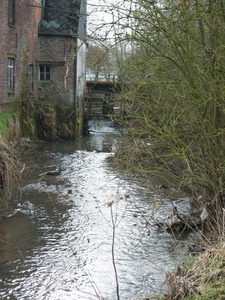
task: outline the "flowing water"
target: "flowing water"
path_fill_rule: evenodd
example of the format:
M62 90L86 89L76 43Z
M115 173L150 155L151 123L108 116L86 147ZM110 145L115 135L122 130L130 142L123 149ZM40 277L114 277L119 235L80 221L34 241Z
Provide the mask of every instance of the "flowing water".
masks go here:
M102 120L91 122L91 134L76 141L47 143L42 146L38 155L24 157L24 163L30 168L25 168L23 184L17 196L16 214L0 224L0 299L63 300L90 299L117 299L115 267L118 276L120 299L140 299L164 291L165 272L171 269L183 259L184 240L173 240L169 234L159 230L154 224L152 218L152 203L160 200L141 179L136 179L122 175L111 167L108 158L112 154L121 135L120 131L113 127L110 121ZM61 168L61 173L57 175L40 175L55 168L56 166Z

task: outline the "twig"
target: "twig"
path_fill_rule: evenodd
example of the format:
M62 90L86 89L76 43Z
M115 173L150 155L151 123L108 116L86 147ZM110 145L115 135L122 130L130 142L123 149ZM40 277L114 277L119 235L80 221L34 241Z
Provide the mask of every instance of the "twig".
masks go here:
M119 287L119 283L117 271L115 259L115 235L116 223L114 219L113 214L112 206L111 204L110 208L112 224L113 231L112 242L112 259L113 265L115 276L116 284L116 288L117 300L120 300Z

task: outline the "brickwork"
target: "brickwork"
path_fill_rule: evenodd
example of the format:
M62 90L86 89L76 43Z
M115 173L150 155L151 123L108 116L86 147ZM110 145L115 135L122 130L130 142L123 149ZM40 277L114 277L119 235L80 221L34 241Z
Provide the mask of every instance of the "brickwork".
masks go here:
M6 99L5 98L7 93L7 76L6 78L7 70L7 59L6 40L6 33L8 28L7 9L7 1L1 1L0 18L1 22L0 31L0 77L0 102L1 102Z
M16 98L21 98L22 93L25 96L24 89L29 87L28 65L32 66L29 70L33 70L33 97L62 103L73 104L75 95L78 102L83 100L85 85L85 47L78 47L83 50L78 52L77 60L75 59L76 51L76 39L70 35L71 30L70 23L74 20L68 17L68 9L72 4L76 6L72 0L65 0L64 2L51 0L44 2L65 9L63 18L56 18L57 9L52 9L50 16L53 19L48 19L49 10L45 19L43 19L41 0L15 0L15 24L9 26L8 19L8 6L11 0L1 0L0 18L1 22L0 35L0 104ZM15 59L15 89L10 91L7 88L7 60L10 57ZM51 80L41 81L39 77L39 65L51 66ZM86 5L85 0L83 2L84 9ZM86 25L82 23L83 31ZM52 32L48 32L51 25ZM44 33L40 31L41 25ZM74 87L77 88L74 94ZM78 25L79 21L74 22ZM76 68L76 73L73 69Z
M38 81L37 89L38 89L39 98L47 99L52 101L59 102L65 101L65 102L69 103L73 101L74 75L74 38L70 37L50 36L43 36L45 35L39 37L37 63L44 65L50 65L51 69L51 81Z
M20 97L21 93L23 77L28 67L27 63L33 63L35 59L37 36L38 38L38 26L41 16L41 11L40 0L35 1L33 0L26 1L20 0L15 0L15 23L13 26L8 24L8 0L1 0L1 6L0 17L1 21L0 34L1 37L0 42L0 91L0 103L5 102L10 98ZM15 59L15 91L9 94L7 88L7 57L11 57ZM26 65L22 64L26 56Z

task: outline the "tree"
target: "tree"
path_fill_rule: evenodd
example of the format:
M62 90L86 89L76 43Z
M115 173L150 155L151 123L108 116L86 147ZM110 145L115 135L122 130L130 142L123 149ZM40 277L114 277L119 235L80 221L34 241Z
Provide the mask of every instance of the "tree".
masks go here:
M88 73L90 73L94 79L95 80L113 80L117 71L116 53L117 53L116 47L112 47L105 45L101 45L94 43L88 45L87 64Z
M188 188L195 200L201 195L204 201L200 205L213 204L215 211L225 202L223 195L225 188L225 141L224 137L225 113L224 106L225 54L224 50L225 40L224 32L225 26L225 9L224 2L219 0L197 0L193 1L179 0L174 1L168 0L161 1L145 0L119 1L112 5L114 19L110 23L114 29L113 41L117 47L126 45L125 53L119 55L118 65L120 75L125 82L126 90L122 96L123 100L129 103L128 112L132 121L129 125L130 133L136 136L151 136L151 141L160 146L161 151L146 146L146 141L140 140L141 147L149 154L143 164L138 163L138 171L163 177L178 187ZM179 172L172 162L181 168ZM165 168L170 174L165 174ZM132 166L131 161L127 165Z
M135 57L124 71L135 76L130 76L129 95L133 94L133 98L138 99L133 104L133 117L138 119L141 124L142 131L159 141L162 148L166 149L164 156L155 155L154 159L160 160L171 171L169 159L178 159L184 171L177 176L176 184L189 187L196 199L202 194L205 202L210 203L214 200L218 203L224 202L222 195L225 187L224 116L224 90L223 85L224 79L224 53L223 49L225 42L223 33L225 22L225 11L222 1L180 1L164 1L164 4L159 5L153 1L138 1L139 7L131 13L135 20L136 26L129 38L135 43L136 47ZM158 175L162 176L162 171L160 167ZM136 127L136 131L141 129Z
M107 65L108 59L106 54L104 50L98 45L94 44L89 44L91 45L88 45L87 64L88 71L89 69L90 71L94 77L94 80L98 80L99 78L99 73L103 72L104 66Z

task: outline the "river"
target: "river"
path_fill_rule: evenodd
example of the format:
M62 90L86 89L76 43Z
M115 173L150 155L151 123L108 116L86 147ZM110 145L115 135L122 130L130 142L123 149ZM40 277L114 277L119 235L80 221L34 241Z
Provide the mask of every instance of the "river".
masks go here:
M20 300L24 299L37 300L117 299L116 292L116 286L115 265L118 277L120 299L140 299L165 291L165 273L172 268L183 259L185 244L185 240L174 240L171 235L160 230L154 225L152 217L152 203L156 201L162 201L159 195L154 194L142 180L123 175L118 171L112 168L107 158L115 151L121 132L113 126L111 121L102 119L98 121L90 120L91 134L83 137L76 141L65 141L44 143L39 150L39 155L23 157L25 168L23 174L23 182L14 200L14 205L17 213L0 224L0 299ZM57 175L40 175L58 166L62 172ZM114 247L114 254L112 258L112 243ZM30 203L28 209L24 204ZM115 239L113 244L113 234Z

